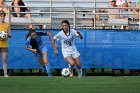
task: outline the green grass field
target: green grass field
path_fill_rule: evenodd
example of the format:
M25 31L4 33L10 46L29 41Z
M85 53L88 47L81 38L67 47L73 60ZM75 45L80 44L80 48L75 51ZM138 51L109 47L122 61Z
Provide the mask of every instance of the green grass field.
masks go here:
M67 78L59 76L53 77L54 78L49 78L46 76L12 76L8 78L5 78L1 76L0 79L0 93L140 93L140 76L125 76L121 77L103 76L88 76L81 78L75 77L71 78Z

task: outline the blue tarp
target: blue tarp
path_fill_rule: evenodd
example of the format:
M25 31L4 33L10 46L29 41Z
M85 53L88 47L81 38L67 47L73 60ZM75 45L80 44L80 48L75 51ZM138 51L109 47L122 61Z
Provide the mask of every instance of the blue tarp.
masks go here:
M82 29L80 31L84 38L85 39L81 40L78 38L76 38L76 45L81 55L80 57L82 66L82 68L115 68L134 69L140 69L140 59L139 61L140 55L140 32L138 31L133 31L113 30L86 30ZM24 69L41 68L41 66L32 52L25 49L24 46L26 41L25 39L25 35L29 32L26 30L12 30L12 37L9 41L9 45L8 64L8 68L11 69ZM59 46L58 52L59 50L59 55L55 56L49 37L45 36L42 36L43 41L47 43L48 47L48 58L52 68L61 68L68 67L67 63L64 59L61 52L61 46L59 41L57 41L57 42ZM61 30L54 29L56 30L36 30L39 31L49 31L51 32L53 36L59 32ZM0 57L0 68L2 68L2 63Z

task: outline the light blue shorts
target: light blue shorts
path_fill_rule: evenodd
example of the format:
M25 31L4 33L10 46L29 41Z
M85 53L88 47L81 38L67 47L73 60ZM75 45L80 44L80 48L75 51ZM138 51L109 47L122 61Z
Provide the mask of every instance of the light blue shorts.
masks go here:
M48 49L46 45L41 45L40 44L39 49L41 51L34 55L37 57L40 58L42 57L42 55L43 52L48 52Z

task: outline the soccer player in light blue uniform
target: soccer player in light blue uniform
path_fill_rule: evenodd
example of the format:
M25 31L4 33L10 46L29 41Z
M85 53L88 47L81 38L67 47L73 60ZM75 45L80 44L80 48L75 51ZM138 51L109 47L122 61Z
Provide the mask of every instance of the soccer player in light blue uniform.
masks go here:
M75 45L75 37L80 37L78 38L83 39L82 35L80 34L81 33L73 29L70 29L70 24L67 20L63 20L62 23L62 31L61 31L56 35L54 37L55 40L60 40L61 42L62 48L62 52L63 56L68 63L69 63L69 67L71 72L70 77L74 76L73 75L73 68L74 64L76 64L78 69L77 68L78 74L79 79L81 76L82 78L82 70L80 62L80 57L79 59L80 54L77 50L76 46Z
M54 48L54 52L57 54L58 51L57 51L55 47L55 43L53 38L50 32L36 32L35 29L30 29L28 35L27 33L26 42L27 40L26 45L26 49L32 51L35 55L39 61L41 65L42 65L44 69L46 74L48 74L48 77L51 77L52 75L52 74L49 62L48 61L48 56L47 58L48 53L47 55L48 50L46 44L44 43L43 42L41 38L41 36L45 36L43 35L49 36L51 41Z

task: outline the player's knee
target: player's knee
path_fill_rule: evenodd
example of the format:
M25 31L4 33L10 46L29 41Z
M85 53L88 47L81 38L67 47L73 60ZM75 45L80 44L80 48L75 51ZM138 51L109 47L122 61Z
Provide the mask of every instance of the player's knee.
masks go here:
M44 64L48 64L48 61L44 61Z
M2 61L4 63L6 63L7 59L5 58L3 58Z
M73 67L75 63L73 62L74 63L70 63L70 66Z

